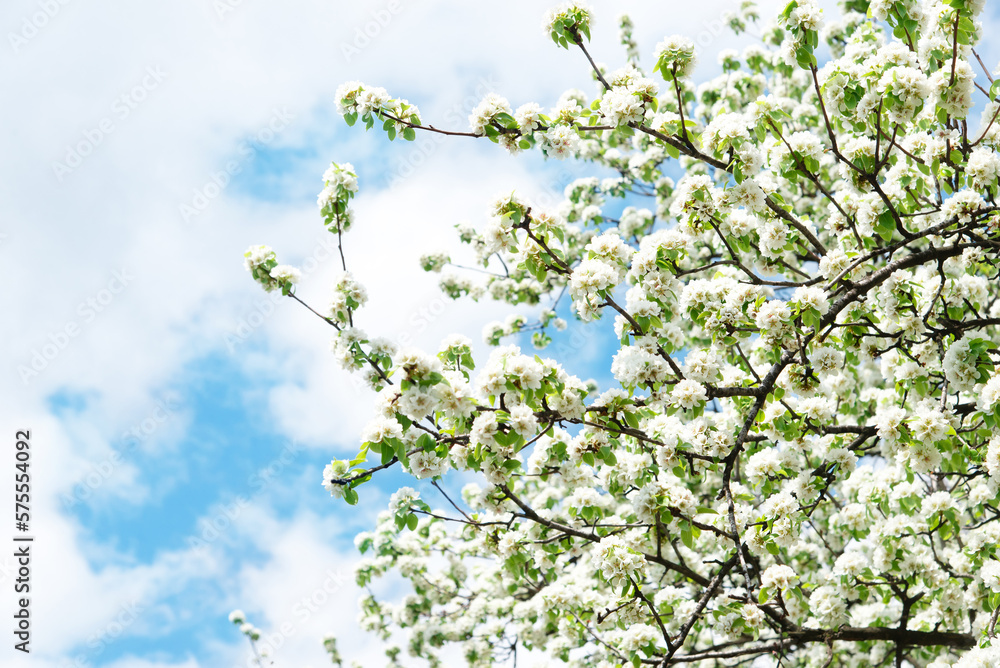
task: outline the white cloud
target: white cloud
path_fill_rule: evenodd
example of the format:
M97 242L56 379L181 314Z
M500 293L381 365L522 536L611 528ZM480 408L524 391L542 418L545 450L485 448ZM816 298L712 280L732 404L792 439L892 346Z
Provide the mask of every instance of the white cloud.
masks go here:
M94 537L64 511L59 496L46 489L46 484L61 465L58 453L67 451L68 440L54 420L36 416L32 433L33 456L30 467L37 492L31 496L31 527L35 540L31 545L30 605L33 629L32 642L33 656L43 660L72 656L82 649L87 657L98 657L119 638L126 634L149 634L159 620L170 617L162 602L163 594L189 586L190 582L217 574L216 560L209 554L182 547L162 550L151 563L142 563L102 542L95 542ZM4 562L2 584L5 590L13 586L17 564ZM4 613L12 616L14 603L10 597L4 597ZM5 484L4 494L9 498L12 490ZM4 652L12 652L9 643Z

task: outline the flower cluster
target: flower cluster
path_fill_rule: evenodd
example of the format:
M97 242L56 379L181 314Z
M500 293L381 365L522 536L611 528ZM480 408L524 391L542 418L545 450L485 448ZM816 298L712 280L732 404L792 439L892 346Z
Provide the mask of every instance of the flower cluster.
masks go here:
M349 203L358 189L357 178L353 165L346 163L340 164L332 163L323 175L324 187L318 197L318 205L328 228L331 232L340 233L347 231L350 227L353 219L353 212L349 208Z
M275 253L270 247L263 245L257 245L249 248L244 255L244 266L252 275L254 279L268 292L279 290L286 295L290 293L293 285L301 279L301 272L296 268L289 265L278 264Z
M353 81L342 84L336 91L336 100L338 111L342 114L349 125L353 125L360 118L369 130L379 120L391 141L398 135L409 141L415 140L415 128L420 127L421 121L419 111L416 106L403 99L392 98L384 88L367 86L361 82Z
M693 73L696 63L694 41L679 35L674 35L663 40L656 47L654 55L656 60L656 69L667 82L688 77Z
M556 44L564 48L568 48L570 44L576 44L581 35L590 40L590 30L593 19L593 12L587 5L574 1L568 1L548 11L543 20L543 28Z
M568 90L551 109L489 93L471 113L464 141L488 139L509 151L577 158L603 175L575 178L553 202L505 191L478 220L456 226L460 245L419 259L451 299L488 299L511 309L480 329L489 353L463 335L450 336L426 353L367 333L357 322L369 295L344 265L324 320L337 330L332 347L337 362L377 393L357 456L329 463L321 481L331 494L355 505L367 482L391 468L424 482L396 490L372 531L358 535L362 626L386 641L393 665L403 652L436 666L460 654L470 666L494 665L521 647L558 666L766 664L780 650L782 664L855 668L898 662L936 668L996 663L996 610L1000 608L1000 223L1000 102L973 49L983 35L983 0L847 0L843 17L824 17L816 0L790 0L753 46L719 53L720 75L694 83L695 43L681 35L660 40L649 64L666 89L645 76L631 20L620 20L624 68L590 65L599 93ZM354 81L336 93L346 122L382 123L389 136L423 129L412 105ZM352 166L337 163L326 172L320 204L327 227L340 235L350 226L358 179ZM558 45L579 50L587 65L592 10L571 1L549 12L544 28ZM265 288L289 290L297 275L264 246L247 252L247 267ZM393 572L412 585L401 600L382 601L368 585ZM758 18L750 1L723 19L738 35Z
M602 539L597 548L597 557L603 578L614 588L621 588L641 578L645 569L645 562L641 554L636 553L620 538L616 536L609 536Z

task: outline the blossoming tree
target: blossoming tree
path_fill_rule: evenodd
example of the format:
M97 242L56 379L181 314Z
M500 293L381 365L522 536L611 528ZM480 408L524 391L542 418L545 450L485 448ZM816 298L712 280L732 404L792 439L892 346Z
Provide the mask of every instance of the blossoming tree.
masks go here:
M580 3L561 5L546 16L546 30L558 46L578 50L593 72L599 93L566 92L549 112L531 101L517 108L492 93L472 112L468 132L427 125L415 106L380 89L352 81L336 94L344 119L411 141L419 131L486 139L507 149L587 161L615 177L577 179L554 210L542 210L513 194L495 201L483 225L458 229L489 275L481 282L446 272L440 286L451 298L493 299L532 310L485 329L493 354L477 369L470 340L456 334L435 351L403 350L360 329L367 291L345 269L323 318L335 331L335 356L376 391L377 417L366 427L358 457L326 466L323 483L333 496L356 505L362 485L392 466L432 482L442 494L429 501L408 487L397 490L374 531L358 535L361 587L393 570L411 582L413 591L398 605L364 596L361 623L387 640L406 636L409 655L437 664L453 644L471 666L488 666L525 656L572 666L1000 666L996 629L1000 608L1000 429L1000 312L999 105L991 74L975 50L986 0L843 0L840 20L826 22L814 0L792 0L755 46L719 53L722 75L694 85L695 44L681 36L664 38L644 71L627 16L620 19L625 66L609 72L587 53L593 13ZM606 353L616 386L598 389L549 359L504 342L531 331L535 347L545 348L566 324L557 309L582 321L611 320L620 345ZM350 164L331 165L319 201L325 226L342 241L352 225L357 175ZM296 274L264 246L246 252L246 266L265 289L295 297ZM437 482L453 469L475 477L458 498ZM752 2L726 18L738 34L759 22ZM420 258L425 270L440 271L451 263L446 253ZM341 663L334 639L326 639L334 663ZM401 662L401 648L389 647L391 663ZM237 614L246 634L258 633Z

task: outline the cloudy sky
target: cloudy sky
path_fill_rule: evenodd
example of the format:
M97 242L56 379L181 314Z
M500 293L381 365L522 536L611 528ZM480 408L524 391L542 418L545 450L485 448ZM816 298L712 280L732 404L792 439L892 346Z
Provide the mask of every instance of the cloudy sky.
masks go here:
M337 269L315 205L321 175L331 160L354 163L360 178L356 228L346 238L348 265L370 290L361 325L369 332L431 348L453 330L479 340L483 324L505 314L496 304L446 301L416 263L419 253L455 247L453 224L482 221L489 200L514 188L535 201L552 203L580 166L509 156L489 142L419 136L417 143L389 143L382 133L347 127L335 111L334 90L347 79L378 85L419 105L423 117L439 126L465 129L467 115L486 91L551 107L566 88L594 89L582 54L556 48L539 28L547 4L520 0L487 6L469 2L196 0L124 3L105 0L9 0L0 8L3 145L0 155L0 257L9 276L0 321L6 359L0 384L0 423L8 462L0 470L0 495L12 497L14 431L31 431L32 655L15 652L9 630L0 650L3 666L148 668L246 666L247 646L225 617L238 606L272 639L277 666L325 666L320 636L337 633L344 656L361 659L379 654L356 624L353 535L370 526L399 475L363 489L362 505L351 509L328 498L319 481L329 458L354 454L373 398L334 365L327 326L289 300L272 300L253 283L242 267L242 252L251 244L268 243L285 262L304 267L303 299L322 307ZM703 0L697 3L598 2L592 52L613 70L624 63L614 18L624 9L636 19L638 41L647 59L662 36L682 32L699 42L701 79L716 74L715 52L740 43L722 31L719 17L738 0ZM15 566L12 547L0 549L1 614L11 620ZM582 353L580 364L600 354L599 336ZM765 17L780 3L761 2Z

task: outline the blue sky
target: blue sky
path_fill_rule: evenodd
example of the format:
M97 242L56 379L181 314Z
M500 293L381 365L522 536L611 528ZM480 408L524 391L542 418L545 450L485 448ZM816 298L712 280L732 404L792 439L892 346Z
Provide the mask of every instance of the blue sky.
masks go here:
M8 131L0 141L0 255L10 276L0 326L8 358L0 384L2 435L32 429L33 653L29 659L0 642L0 664L18 667L191 668L246 665L247 647L225 617L238 606L267 634L291 624L275 656L277 666L326 666L320 636L338 633L344 654L378 666L379 649L356 626L353 535L369 526L403 476L394 472L364 488L357 509L331 500L319 482L328 459L353 454L372 402L331 360L327 326L288 300L275 302L256 287L242 267L242 252L251 244L268 243L285 263L315 266L304 278L299 295L321 308L337 269L314 203L328 161L353 162L360 176L357 227L345 238L348 266L369 289L371 301L360 317L365 330L432 349L453 330L479 341L483 325L507 314L501 305L447 301L415 261L421 252L457 248L452 225L467 220L480 223L493 196L514 189L530 200L556 197L578 169L529 156L513 159L488 142L428 138L390 144L380 132L347 127L335 112L334 89L356 78L412 100L434 124L458 128L484 92L504 93L515 107L528 100L551 106L566 88L594 89L582 55L555 48L539 28L546 5L520 0L493 14L462 3L188 0L165 4L13 0L0 9L7 44L0 48L0 79L8 94L0 111ZM593 52L613 69L623 63L614 17L624 9L632 13L644 55L667 34L701 35L699 79L716 73L714 53L735 43L717 29L721 13L738 5L737 0L708 0L664 15L652 1L598 2ZM578 355L576 373L607 379L608 321ZM1 614L12 614L11 558L0 557ZM0 493L10 499L12 475L0 474ZM325 599L313 612L301 606L311 596ZM780 3L760 2L765 17ZM38 373L24 373L38 357Z

